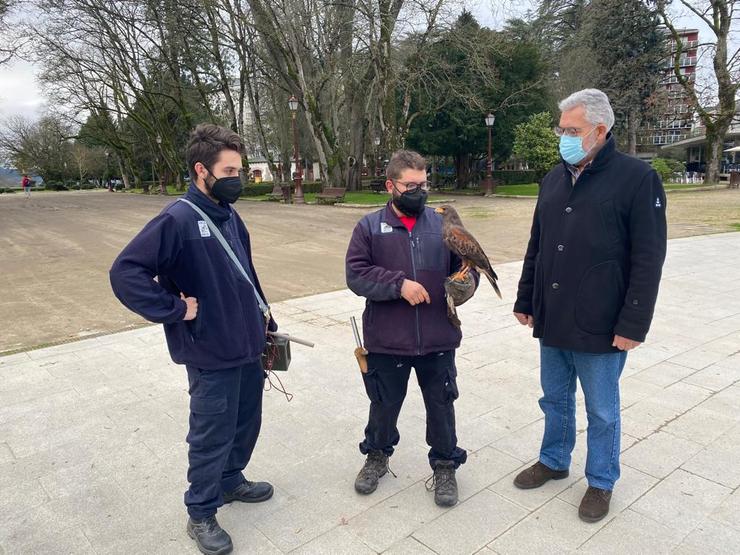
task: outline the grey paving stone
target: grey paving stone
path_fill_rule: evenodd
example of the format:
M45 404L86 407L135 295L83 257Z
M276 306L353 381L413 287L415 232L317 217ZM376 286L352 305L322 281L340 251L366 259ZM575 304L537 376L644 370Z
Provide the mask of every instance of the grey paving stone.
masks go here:
M618 515L590 538L577 550L581 552L599 554L612 554L616 555L631 554L667 554L672 552L681 540L682 535L675 530L664 525L643 515L628 509Z
M375 554L376 552L361 542L359 538L346 530L346 526L339 526L306 544L291 553L306 555L333 555L344 553L356 555Z
M399 541L388 549L382 552L385 555L428 555L436 553L411 536Z
M713 391L719 391L731 385L740 381L740 363L736 366L727 364L727 359L723 359L718 362L703 369L683 379L684 383L688 383L709 389Z
M521 507L488 490L484 490L414 532L413 536L424 544L438 553L455 554L464 554L476 552L526 516L528 512Z
M668 361L664 361L639 372L633 376L633 379L638 380L643 383L648 383L665 388L697 372L696 369L688 367Z
M349 522L348 530L359 537L366 545L378 552L382 552L408 536L428 522L432 521L447 510L434 505L432 493L426 491L423 483L417 483L411 487L391 497L363 512Z
M740 433L728 433L718 438L681 465L682 469L733 489L740 487L740 465L738 461L740 457L740 443L736 442Z
M521 461L491 447L485 447L477 451L469 454L466 464L460 467L457 473L460 500L464 500L493 484L521 467Z
M528 516L491 543L489 547L500 553L513 554L545 554L560 553L572 551L596 533L601 524L591 525L584 523L578 519L577 512L572 505L559 499L553 499L542 507Z
M14 456L12 451L7 443L0 443L0 464L10 461L14 460Z
M329 531L340 524L350 522L350 519L367 508L369 497L360 498L357 494L352 494L344 490L341 494L325 495L313 499L309 498L298 500L272 513L261 516L254 521L254 525L276 546L283 551L287 551L297 548Z
M740 552L740 531L727 527L711 519L706 519L697 526L688 536L684 538L680 545L675 548L674 553L682 555L702 555L706 554L727 555L735 555Z
M670 358L669 361L674 364L678 364L690 368L697 370L700 370L709 366L725 358L725 355L702 347L700 347Z
M63 555L94 554L96 553L80 527L73 528L53 533L46 533L42 530L37 532L27 541L20 541L15 543L7 549L9 553L24 553L36 555Z
M724 526L728 526L740 531L740 501L740 489L737 489L729 496L711 513L710 517L719 522Z
M726 432L737 425L737 421L711 410L704 408L706 402L693 409L685 413L671 422L662 429L664 431L678 437L705 445L709 444Z
M694 529L703 519L719 507L733 490L679 469L675 471L634 504L632 509L679 532L687 533Z
M663 431L652 434L622 453L621 461L634 468L658 478L664 478L702 449L701 444L674 436Z

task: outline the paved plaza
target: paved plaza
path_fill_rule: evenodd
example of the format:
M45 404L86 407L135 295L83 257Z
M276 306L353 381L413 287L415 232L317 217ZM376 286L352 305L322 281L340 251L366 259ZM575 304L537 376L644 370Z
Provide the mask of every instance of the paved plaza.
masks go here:
M438 508L424 485L431 472L426 460L424 409L418 388L412 386L400 419L401 442L390 464L397 477L386 475L374 495L363 497L353 492L353 480L363 461L358 449L369 405L353 355L354 344L348 318L360 315L364 301L347 290L280 302L272 307L282 330L316 342L314 350L294 345L292 370L280 376L293 401L274 390L265 394L263 429L247 478L272 481L277 495L261 506L229 505L219 512L219 521L232 536L236 553L416 554L517 553L740 553L740 232L671 240L656 315L647 343L629 356L622 381L623 443L622 478L616 486L610 516L598 524L584 524L577 518L577 506L585 490L585 412L579 391L578 438L570 478L528 492L515 489L512 476L535 460L544 423L539 407L538 351L528 329L519 326L510 314L521 262L497 266L505 300L498 300L487 283L460 311L465 338L457 356L460 398L456 405L460 445L469 451L469 461L458 472L461 502L451 510ZM0 358L0 554L111 554L198 553L186 535L182 495L186 487L187 378L184 370L170 362L160 326L154 326Z

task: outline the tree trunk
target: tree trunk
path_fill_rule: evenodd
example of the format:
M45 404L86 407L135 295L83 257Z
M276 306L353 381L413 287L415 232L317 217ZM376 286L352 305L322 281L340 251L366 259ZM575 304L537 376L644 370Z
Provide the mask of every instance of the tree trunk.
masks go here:
M470 154L467 153L463 154L455 154L456 183L456 189L463 189L468 185L470 174Z
M636 108L629 113L628 118L627 125L628 145L627 149L630 156L637 156L637 136L639 125L639 119Z
M358 98L358 95L352 93L346 96L352 103L350 110L350 130L349 134L350 148L350 152L355 161L354 165L347 167L346 187L350 191L357 191L361 190L361 183L362 169L364 165L364 155L365 141L369 125L369 121L365 109L365 105L362 97Z
M705 173L705 183L719 183L720 165L722 150L724 133L720 133L716 131L711 131L707 128L706 140L707 144L707 157Z

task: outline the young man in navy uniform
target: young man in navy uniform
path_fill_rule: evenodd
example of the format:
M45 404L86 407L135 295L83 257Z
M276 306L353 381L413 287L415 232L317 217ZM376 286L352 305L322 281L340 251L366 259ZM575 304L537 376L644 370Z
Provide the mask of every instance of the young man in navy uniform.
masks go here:
M187 531L202 552L211 555L230 553L233 548L231 538L216 521L216 510L225 503L236 501L251 503L265 501L273 495L273 488L269 483L248 481L242 473L250 459L260 431L264 377L260 356L265 346L267 329L277 329L266 308L264 296L252 262L250 240L246 227L232 206L242 191L240 176L244 146L239 136L230 130L208 123L195 128L187 147L186 158L192 183L184 196L168 206L125 247L109 271L113 292L125 306L150 321L163 324L170 354L174 362L186 365L190 393L188 490L184 497L189 515ZM215 226L228 244L243 270L230 257L211 226Z

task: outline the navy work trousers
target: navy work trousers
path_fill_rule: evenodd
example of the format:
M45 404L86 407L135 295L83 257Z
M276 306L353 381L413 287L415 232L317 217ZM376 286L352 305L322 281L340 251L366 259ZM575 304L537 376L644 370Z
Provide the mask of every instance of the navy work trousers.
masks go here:
M212 516L223 503L223 493L235 490L245 479L242 473L250 459L260 431L264 374L260 361L232 368L207 371L187 366L190 400L189 432L187 436L189 468L187 476L190 486L184 497L189 515L194 519L199 520Z
M453 461L457 467L466 461L466 451L458 447L455 425L454 401L459 395L456 381L455 352L451 350L418 356L400 356L372 353L368 354L368 373L362 375L366 390L371 402L365 436L359 447L363 454L373 451L381 451L390 456L400 439L397 422L406 393L411 367L415 370L426 408L426 439L430 449L428 456L430 465L434 468L438 460Z

